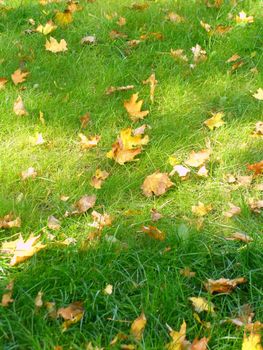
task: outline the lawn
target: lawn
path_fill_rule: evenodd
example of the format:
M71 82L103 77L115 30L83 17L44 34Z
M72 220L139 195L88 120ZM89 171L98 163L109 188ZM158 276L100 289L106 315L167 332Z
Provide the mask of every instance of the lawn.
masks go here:
M241 350L246 320L239 327L230 320L239 318L247 303L254 314L253 322L263 320L262 175L247 168L263 159L263 132L255 129L262 117L262 100L253 96L262 86L262 3L258 0L226 0L216 6L214 0L157 0L153 1L113 0L79 1L79 8L74 8L61 19L58 14L68 7L67 1L47 1L46 5L34 0L0 0L0 77L8 80L0 89L0 219L10 213L21 220L21 225L0 221L1 260L0 265L0 297L6 293L6 286L13 280L13 302L0 306L0 348L4 350L115 349L164 349L171 340L170 329L178 331L184 320L187 325L186 339L208 338L208 350ZM109 158L109 152L121 131L128 128L136 129L145 123L147 128L136 140L148 135L149 143L127 150L128 155L139 147L140 154L123 164ZM33 233L45 247L24 262L12 265L4 245L17 239L19 231L25 241ZM83 302L84 316L63 332L62 317L50 317L46 302L52 302L59 309L77 301ZM157 172L168 175L173 184L158 194L146 196L142 189L146 177ZM208 279L232 279L241 277L247 280L230 292L210 293L204 286ZM123 104L136 92L143 101L142 111L149 111L142 121L127 112ZM190 301L191 297L201 297L214 304L214 311L196 313ZM50 36L67 42L67 51L56 53L46 50L45 45ZM144 312L147 322L143 334L136 337L130 330L132 322ZM91 181L98 167L109 174L98 190L92 186ZM197 167L189 164L189 154L206 150L208 157ZM96 195L96 204L86 211L76 201L85 196ZM58 27L48 35L35 31L40 24L44 25L51 19ZM15 84L10 77L18 69L29 73L23 82ZM211 130L204 122L219 113L224 121ZM142 83L154 73L157 82L152 103L149 84ZM24 116L14 112L13 107L19 95L24 103ZM252 241L228 240L236 231L250 236ZM134 85L134 89L105 93L110 86L123 87ZM108 225L94 219L96 212L103 214ZM91 117L86 126L79 119L88 113ZM127 335L114 344L109 343L120 333ZM34 303L39 291L42 295L39 308ZM198 176L198 170L205 164L205 176ZM94 146L89 138L100 136ZM186 177L178 173L178 169L188 171ZM177 344L169 350L186 349ZM112 292L104 292L107 285L112 285ZM242 17L241 10L254 19ZM88 137L81 143L79 133ZM30 176L26 170L31 167L33 171ZM199 52L197 44L205 51ZM85 44L80 41L87 36Z

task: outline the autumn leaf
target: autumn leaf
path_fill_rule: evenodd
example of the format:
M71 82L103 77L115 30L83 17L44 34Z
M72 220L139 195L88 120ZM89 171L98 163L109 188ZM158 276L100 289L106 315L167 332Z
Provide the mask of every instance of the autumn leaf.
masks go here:
M230 208L229 210L223 213L224 216L228 218L232 218L233 216L238 215L241 213L241 208L234 205L235 204L229 203L228 204Z
M83 317L85 311L83 306L83 302L77 301L75 302L70 304L67 307L63 308L59 308L57 311L57 317L61 317L65 320L64 321L62 325L62 330L63 332L67 330L71 325L76 323L80 321Z
M52 230L60 230L61 226L61 224L59 220L55 217L52 215L48 217L48 220L47 227Z
M146 233L146 234L152 238L153 238L157 240L163 241L165 238L165 233L159 230L157 227L153 226L142 226L142 232Z
M110 284L108 284L103 291L105 293L103 294L110 295L111 295L113 291L113 286Z
M241 58L240 57L238 54L235 54L231 56L226 62L227 63L231 63L236 61Z
M43 35L47 35L54 31L57 27L53 22L52 20L49 20L44 26L40 24L36 29L36 31L43 34Z
M91 180L91 184L94 188L99 189L101 189L102 184L104 181L109 175L110 174L106 171L99 168L98 168L95 173Z
M211 204L206 205L201 202L199 202L197 206L192 206L192 212L196 215L202 217L206 215L213 209Z
M191 301L194 308L196 312L201 313L199 312L205 311L210 313L214 313L214 307L213 303L209 301L204 298L200 297L190 297L189 300Z
M55 19L58 24L64 26L70 24L73 20L72 12L68 9L64 10L66 11L61 12L57 12L55 16Z
M6 229L7 228L14 228L21 227L21 219L19 217L15 218L14 217L12 213L10 213L1 218L0 219L0 229L2 228Z
M141 111L142 108L143 100L141 100L137 102L138 98L138 93L131 95L131 99L124 102L124 106L130 117L132 121L136 122L137 121L140 119L142 119L149 114L149 111Z
M261 121L260 121L256 123L255 128L253 132L253 135L256 136L263 136L263 122Z
M261 88L259 88L256 93L253 94L253 97L258 100L263 100L263 89Z
M88 138L88 137L81 133L79 133L78 136L80 138L80 142L79 143L82 150L85 150L90 149L97 146L97 145L101 138L99 135L92 136Z
M34 301L35 307L38 309L42 307L44 303L43 302L42 298L44 293L41 291L39 291Z
M159 220L164 216L158 212L155 208L152 208L151 211L151 220L155 222Z
M3 90L5 87L5 85L8 81L8 79L0 77L0 90Z
M181 165L176 165L172 168L174 169L169 173L169 176L173 176L176 172L177 173L179 177L183 180L185 180L187 177L188 173L190 173L190 169L187 168Z
M79 199L74 205L74 206L76 209L76 213L79 214L85 213L87 211L95 205L96 200L96 196L95 195L87 196L89 195L85 195Z
M2 294L1 306L6 307L8 307L10 303L14 302L14 299L12 297L13 293L14 281L10 281L6 287L5 286L5 291L3 295Z
M124 33L120 32L116 30L112 30L109 34L109 35L112 40L121 39L119 38L123 39L126 39L127 37L128 36Z
M212 28L211 29L211 25L208 25L210 24L203 22L201 19L200 24L202 27L203 28L207 31L205 32L210 32Z
M204 149L198 152L192 151L189 156L189 158L184 163L192 167L198 167L202 166L205 162L209 160L210 154L210 150L206 149Z
M30 139L30 143L34 146L42 145L47 142L44 139L42 134L40 133L36 133L36 135L34 136L30 136L29 141Z
M126 21L127 22L125 17L120 17L116 23L120 26L122 26L126 25Z
M174 59L185 62L188 62L188 57L184 54L184 50L182 49L177 49L175 50L171 49L170 52L171 55Z
M242 346L242 350L263 350L263 348L261 344L261 335L256 333L252 333L247 336L245 333L244 336Z
M21 172L21 176L22 180L26 180L30 178L34 178L33 179L37 176L37 172L36 171L33 167L30 167L26 170Z
M89 44L88 45L96 44L96 36L94 35L88 35L84 37L81 40L81 44L87 44L85 45Z
M171 22L177 23L181 23L185 21L185 18L181 16L174 12L169 12L165 18Z
M201 166L203 167L200 167L197 173L198 176L201 177L208 177L208 171L205 165Z
M219 127L225 124L225 122L221 119L224 117L224 113L222 112L218 112L216 113L212 113L212 117L206 120L204 123L210 130L214 130L214 129Z
M201 48L202 47L198 44L196 44L196 46L191 48L191 50L193 54L193 59L195 64L199 63L200 62L205 61L207 59L207 55L205 50Z
M179 333L178 331L171 330L170 332L170 336L172 339L170 343L166 344L165 348L168 350L183 350L185 349L186 337L186 325L185 320L181 325Z
M110 215L106 213L102 214L94 210L95 211L92 211L91 215L93 219L94 220L92 224L89 224L90 227L93 227L99 230L99 231L103 229L106 226L111 226L112 224L112 219Z
M171 181L167 173L161 173L157 171L157 172L154 173L146 177L141 188L142 189L145 196L148 197L152 196L153 194L157 196L159 196L165 193L170 187L174 185Z
M28 76L29 72L25 71L26 72L23 72L19 69L17 69L11 76L12 80L15 85L17 85L25 81L27 76Z
M253 16L247 16L247 14L243 11L241 11L238 16L237 14L235 19L237 24L242 24L253 23L254 21L254 20Z
M17 100L14 103L13 110L16 115L21 116L27 116L28 114L27 110L26 110L23 102L21 96L18 96Z
M61 41L59 43L55 38L51 37L50 36L50 40L46 40L46 42L45 46L46 50L51 52L54 53L64 52L68 50L66 41L63 39L59 40Z
M136 10L142 11L147 9L149 7L149 3L148 5L145 1L145 3L136 3L132 4L131 9Z
M192 270L188 267L186 267L184 268L179 270L180 274L185 277L195 277L196 273L197 272L190 271Z
M254 172L254 176L259 175L263 173L263 159L262 161L252 164L247 165L247 169L252 171Z
M91 114L88 113L84 114L81 118L80 116L81 128L84 129L86 128L88 123L89 123L90 119L90 115Z
M126 91L134 89L134 85L126 85L128 86L123 86L117 87L111 86L107 88L105 93L107 94L105 95L109 95L115 92L120 91Z
M221 278L217 280L210 279L209 278L205 284L205 286L206 290L212 294L215 293L229 293L233 291L237 286L237 285L242 284L247 282L247 280L245 278L241 277L240 278L236 278L231 280L229 279Z
M155 73L153 73L148 79L143 81L143 84L149 84L150 86L150 99L153 104L154 101L154 96L155 88L158 82L155 78Z
M227 240L241 241L245 243L248 243L253 241L253 238L246 234L238 232L233 233L230 237L226 237Z
M263 208L263 200L256 200L252 198L250 198L248 202L249 206L252 211L256 213L260 213L262 208Z
M140 340L141 340L143 334L147 321L147 320L144 313L142 311L142 313L139 317L134 320L131 326L131 333L134 338L139 341Z
M40 242L38 242L40 238L40 235L34 237L32 233L26 241L25 242L21 235L20 236L17 240L9 242L3 242L1 250L8 254L13 255L10 262L10 266L14 266L25 261L31 257L39 251L46 247L46 245L44 245Z
M142 146L147 144L149 142L149 138L147 135L143 137L139 135L134 136L131 128L121 130L120 135L117 140L112 146L112 150L107 153L107 157L114 160L118 163L122 165L127 162L132 161L136 155L140 154L142 150Z

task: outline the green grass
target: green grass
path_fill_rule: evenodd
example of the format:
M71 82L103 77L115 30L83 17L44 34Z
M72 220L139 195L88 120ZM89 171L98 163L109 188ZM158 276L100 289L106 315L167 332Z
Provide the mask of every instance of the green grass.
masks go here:
M250 137L256 122L262 119L262 103L251 96L262 84L262 21L260 1L238 1L235 7L226 0L221 9L207 8L203 1L183 0L163 0L149 1L149 8L142 12L130 10L131 0L98 0L94 3L80 2L84 9L74 14L74 21L64 29L60 27L51 35L58 39L65 39L69 45L67 53L55 54L45 51L45 37L40 34L25 35L24 30L29 28L28 18L43 24L54 16L54 9L64 10L65 2L42 7L35 1L5 0L12 10L0 12L0 77L9 77L22 64L30 73L22 91L9 81L5 89L0 91L0 218L11 211L22 218L22 228L0 231L1 242L14 239L16 233L21 231L25 239L31 232L38 234L46 225L48 216L53 215L62 220L62 228L56 235L57 241L73 236L77 241L76 245L64 247L51 243L27 262L11 268L6 258L2 256L0 283L2 290L11 279L15 279L14 302L7 308L0 307L0 348L6 350L49 350L59 344L65 349L84 349L87 342L110 349L109 343L119 331L129 333L130 324L119 320L133 321L144 310L148 321L142 341L137 344L139 349L163 349L169 338L167 324L177 331L184 319L188 326L187 336L189 340L204 336L210 337L209 349L221 350L241 349L243 330L230 325L220 324L223 319L237 314L241 305L249 303L255 312L255 320L263 319L262 296L263 261L262 214L251 213L247 200L252 197L260 199L260 192L253 187L235 189L224 181L224 174L247 175L246 165L262 160L262 139ZM106 87L134 84L150 114L144 121L152 127L146 131L151 140L136 162L121 166L105 157L121 129L132 125L123 106L123 101L131 96L131 92L123 92L108 96L104 94ZM209 177L204 180L192 176L184 182L174 177L175 186L162 196L148 199L144 197L140 188L145 177L157 170L169 172L173 169L167 159L174 154L182 162L191 151L204 148L209 138L213 152L209 164ZM114 217L113 225L103 231L102 239L91 247L85 246L85 240L91 229L87 224L92 221L90 213L77 217L63 218L65 211L84 194L97 194L96 211L105 211ZM44 301L55 301L59 308L77 300L84 300L86 312L81 323L71 326L67 332L61 333L61 320L49 320L45 308L36 313L33 300L41 289L44 293ZM232 294L211 296L204 290L203 283L208 278L233 278L244 276L249 281L235 290ZM200 19L214 26L234 24L234 20L227 17L230 12L235 16L242 10L255 17L254 23L244 26L235 26L228 34L209 36L199 24ZM187 65L175 62L169 53L170 49L183 48L190 58L190 48L198 43L207 51L208 59L192 70ZM199 295L211 299L216 306L216 316L201 314L202 319L211 322L211 329L206 329L196 321L188 298ZM77 134L81 132L79 118L89 110L91 122L84 134L102 136L97 148L84 152L80 151ZM149 32L161 32L165 38L161 41L148 40L128 52L126 41L122 39L112 41L108 35L112 29L124 31L131 40ZM139 232L142 225L152 224L150 210L154 207L164 215L156 225L168 235L164 242L155 241ZM214 210L206 216L202 228L197 230L191 208L199 202L212 203ZM212 111L224 111L226 125L211 132L203 124ZM111 173L100 191L90 187L90 179L98 166ZM249 245L228 241L223 237L236 231L246 232L255 239ZM150 104L149 87L141 84L154 71L158 80L154 105ZM18 117L12 112L14 102L20 93L29 113L27 117ZM243 66L231 74L225 61L235 53L239 54L244 62ZM241 207L241 214L227 221L223 214L229 201ZM120 29L115 23L118 18L108 21L103 14L116 12L127 19L127 25ZM165 14L173 10L186 18L185 23L177 24L165 21ZM39 177L22 182L19 173L31 166L36 169ZM96 34L97 46L80 46L80 39L87 34ZM28 139L40 131L47 143L41 146L32 147ZM187 266L197 273L191 280L180 275L179 270ZM112 295L106 296L101 292L109 282L114 286ZM39 123L39 110L44 113L46 125ZM71 197L66 204L60 200L61 193ZM124 216L126 210L138 211L134 216ZM116 237L117 243L107 240L107 236ZM249 69L258 68L259 74L253 74ZM43 241L48 242L47 233L42 233ZM171 247L170 251L163 254L165 247ZM252 184L261 182L259 176Z

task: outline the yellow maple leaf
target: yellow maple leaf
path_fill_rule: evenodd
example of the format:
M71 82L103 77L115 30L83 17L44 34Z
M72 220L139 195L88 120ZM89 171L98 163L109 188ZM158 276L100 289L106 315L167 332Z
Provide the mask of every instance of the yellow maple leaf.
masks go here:
M191 301L196 312L200 313L200 312L204 311L212 313L216 312L214 310L214 306L212 302L210 302L204 298L200 297L190 297L189 300Z
M199 202L197 206L192 206L192 212L196 215L201 217L206 215L212 210L212 206L211 204L207 205L206 205L201 202Z
M11 76L13 83L16 85L25 81L27 76L30 73L26 71L24 72L22 72L21 69L17 69Z
M242 24L253 23L254 21L254 20L253 16L247 16L247 14L243 11L242 11L238 14L240 15L236 15L236 23L238 24Z
M212 117L206 120L204 123L210 130L212 130L221 126L225 124L225 122L221 119L224 117L224 113L222 112L218 112L216 113L212 113Z
M186 338L186 322L184 321L181 326L179 332L177 331L172 330L170 331L170 335L172 339L171 342L166 345L166 349L171 350L183 350Z
M143 84L149 84L150 86L150 99L153 104L154 101L154 96L155 88L158 82L155 77L155 73L153 73L148 79L143 81Z
M242 350L262 350L263 348L261 344L261 336L260 334L252 333L248 335L250 336L244 335L242 346Z
M67 25L73 21L73 19L72 12L68 9L64 10L66 11L61 12L57 12L55 16L55 19L58 24L63 25L61 26Z
M66 41L63 39L59 40L61 41L59 43L55 38L51 37L50 36L50 40L46 40L46 42L45 46L46 50L54 53L63 52L67 51L68 50Z
M152 196L154 193L157 197L165 193L170 187L174 185L172 181L170 179L167 173L161 173L157 171L157 172L154 173L146 177L141 187L145 196L148 197Z
M189 158L184 163L192 167L199 167L203 165L209 158L210 154L210 150L208 149L204 149L198 152L192 151L189 156Z
M259 100L263 100L263 89L261 88L259 88L256 93L253 94L253 97Z
M51 20L47 22L44 26L40 24L36 29L36 31L45 35L47 35L54 31L57 27L53 22L52 20Z
M136 340L140 340L142 338L143 332L145 328L147 321L147 320L144 313L142 311L142 313L139 317L134 320L131 326L131 333L134 337Z
M142 119L149 114L149 111L141 111L143 100L141 100L137 102L139 93L136 93L131 96L130 100L128 100L124 101L124 106L130 117L132 121L136 122L137 121L140 119Z

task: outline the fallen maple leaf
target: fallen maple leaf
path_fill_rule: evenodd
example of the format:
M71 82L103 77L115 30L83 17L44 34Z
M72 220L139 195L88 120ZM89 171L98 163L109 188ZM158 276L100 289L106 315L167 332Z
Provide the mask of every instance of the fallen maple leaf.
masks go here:
M149 111L141 111L143 100L141 100L137 102L138 97L138 93L136 93L131 96L130 100L124 101L124 106L130 117L132 121L136 122L137 121L140 119L142 119L149 114Z
M47 227L52 230L59 230L61 228L61 224L59 220L53 216L49 216L48 219Z
M263 136L263 123L262 121L258 121L255 126L255 128L253 132L253 135L256 136Z
M181 23L185 21L185 18L181 16L174 12L169 12L165 18L170 21L176 23Z
M136 155L140 154L142 150L142 146L147 144L149 142L149 138L147 135L142 138L142 135L138 135L134 136L132 134L132 128L122 129L120 135L117 140L112 146L112 150L107 153L107 158L114 159L118 163L122 165L127 162L132 161Z
M252 164L247 165L247 169L252 171L254 172L254 176L259 175L263 173L263 159L262 161Z
M159 220L164 216L158 212L155 208L152 208L151 211L151 217L152 221L156 222L157 221Z
M206 215L213 209L211 204L206 205L201 202L199 202L197 206L192 206L192 212L196 215L202 217Z
M72 12L68 9L67 9L62 12L57 12L55 16L55 19L57 23L63 26L70 24L73 20Z
M200 23L200 24L202 27L203 28L207 31L205 32L210 32L211 30L212 29L210 24L206 23L201 20Z
M238 16L237 14L235 19L237 24L242 24L253 23L254 21L254 20L253 16L247 16L247 14L243 11L241 11Z
M193 59L195 64L199 63L200 62L205 61L207 59L207 55L205 50L201 48L202 47L198 44L196 44L196 46L191 48L191 50L193 54Z
M97 145L101 138L99 135L92 136L88 138L88 137L81 133L79 133L78 136L80 138L80 142L79 143L82 150L90 149L97 146Z
M203 167L200 167L197 173L198 176L203 177L208 177L208 170L207 170L205 165L201 166Z
M205 350L207 349L208 341L210 340L205 337L204 337L199 340L196 338L191 345L190 350Z
M17 85L25 81L27 76L28 76L29 72L25 71L26 72L22 72L21 69L17 69L11 76L12 80L15 85Z
M8 81L8 79L4 78L1 77L0 80L0 90L4 89L5 87L5 85Z
M211 153L209 149L204 149L198 152L192 151L189 156L189 158L184 163L192 167L199 167L203 165L204 165L205 162L209 160L210 154Z
M108 95L109 95L117 91L126 91L134 89L134 85L126 85L128 86L123 86L117 87L111 86L108 88L107 88L105 93Z
M45 35L47 35L54 31L57 27L53 22L52 20L49 20L44 26L40 24L36 29L36 31Z
M185 180L187 177L188 173L190 173L190 169L187 168L181 165L176 165L172 168L174 169L169 173L169 176L173 176L176 172L177 173L179 177L183 180Z
M5 242L2 244L2 248L1 250L8 254L9 254L13 255L10 262L10 266L14 266L25 261L31 257L39 251L46 247L46 245L44 245L40 242L38 242L41 235L35 236L31 234L27 240L25 242L21 235L20 236L17 240L9 242Z
M259 88L256 93L253 94L253 96L254 98L259 100L263 100L263 89L261 88Z
M171 49L170 52L171 55L174 59L183 61L184 62L188 62L188 57L184 54L184 50L183 49L179 49L175 50Z
M79 199L74 205L74 206L76 209L76 213L79 214L85 213L87 211L95 205L96 200L96 196L95 195L87 196L89 195L85 195Z
M209 301L204 298L200 297L190 297L189 300L191 301L196 312L199 313L203 311L210 312L210 313L214 313L214 307L213 303Z
M81 128L84 129L86 128L88 123L89 123L90 119L90 113L86 113L86 114L81 117L80 116Z
M64 52L68 50L66 41L63 39L59 40L61 41L59 43L55 38L51 37L50 36L50 41L46 40L46 42L45 46L46 50L51 52L54 53Z
M153 104L154 101L154 96L155 88L158 82L155 78L155 73L153 73L148 79L143 81L143 84L149 84L150 86L150 99Z
M180 274L185 277L195 277L196 273L197 272L190 271L192 270L188 267L186 267L184 268L179 270Z
M128 36L124 33L120 32L116 30L112 30L109 34L109 35L112 40L121 39L119 38L123 39L126 39L127 37Z
M41 291L39 291L34 301L35 307L38 309L42 307L44 303L43 302L42 298L44 293Z
M153 226L142 226L142 232L146 233L149 236L157 240L163 241L165 238L165 233L159 230L157 227Z
M240 57L238 54L235 54L231 56L226 62L227 63L231 63L236 61L241 58Z
M92 224L89 224L90 227L93 227L99 230L99 231L103 229L106 226L111 226L112 222L112 219L110 215L106 213L102 214L94 210L91 214L94 220Z
M78 322L83 318L84 314L85 311L83 306L83 302L77 301L76 302L69 304L67 307L63 308L59 308L57 311L57 317L61 317L65 320L64 321L62 325L62 331L66 331L69 327L69 326Z
M20 116L24 116L28 115L28 114L27 110L26 110L23 102L21 96L18 96L17 100L14 103L13 110L16 115Z
M232 218L232 217L241 213L241 208L234 205L235 204L229 203L228 204L230 208L229 210L223 213L224 216L228 218Z
M250 198L248 204L249 202L249 206L252 211L256 213L260 213L262 208L263 208L263 200L256 200L252 198Z
M3 228L9 228L20 227L21 225L21 219L19 217L15 218L14 217L12 213L10 213L1 218L0 219L0 229Z
M214 130L214 129L219 127L225 124L225 122L221 119L224 117L224 113L222 112L218 112L216 113L212 113L212 117L206 120L204 123L210 130Z
M185 349L186 341L186 325L185 321L184 321L181 326L179 332L171 329L170 334L170 336L172 339L170 343L166 344L165 348L168 350L183 350Z
M237 285L242 284L247 282L247 280L245 278L241 277L240 278L236 278L231 280L229 279L221 278L217 280L210 279L209 278L205 284L205 286L206 290L212 294L215 293L229 293L237 287Z
M10 281L6 287L5 286L5 291L3 295L2 294L1 306L6 307L8 307L10 303L14 302L14 299L12 297L13 293L14 281Z
M37 176L37 172L36 171L33 167L30 167L26 170L21 172L21 176L22 180L27 180L29 178L35 178Z
M157 197L165 193L170 187L174 185L171 181L167 173L161 173L157 171L157 172L154 173L146 177L141 188L142 189L145 196L148 197L152 196L154 193Z
M140 340L141 340L143 334L147 321L147 320L144 313L142 311L142 313L139 317L134 320L131 326L131 333L134 338L139 341Z
M102 184L104 181L109 175L110 174L106 171L99 168L98 168L95 173L91 180L91 184L94 188L99 189L101 188Z
M256 333L252 333L247 336L245 333L244 336L242 346L242 350L262 350L263 348L261 344L261 335Z
M113 286L110 284L108 284L103 291L105 293L103 294L110 295L111 295L113 291Z
M122 26L126 25L127 22L125 17L120 17L116 23L120 26Z

